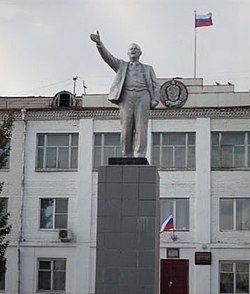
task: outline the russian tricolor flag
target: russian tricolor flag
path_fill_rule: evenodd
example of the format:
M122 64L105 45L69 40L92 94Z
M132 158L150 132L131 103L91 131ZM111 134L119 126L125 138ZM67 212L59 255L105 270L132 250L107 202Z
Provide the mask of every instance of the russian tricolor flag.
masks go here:
M195 15L195 27L200 27L209 26L213 25L212 20L212 13L209 13L205 15Z
M173 217L171 214L163 223L161 227L160 232L161 233L165 231L170 231L174 229L173 222Z

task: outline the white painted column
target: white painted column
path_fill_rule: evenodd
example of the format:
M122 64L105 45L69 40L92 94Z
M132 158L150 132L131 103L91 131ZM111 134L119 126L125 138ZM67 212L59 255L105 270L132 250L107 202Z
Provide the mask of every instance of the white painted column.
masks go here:
M210 118L198 118L196 122L196 187L195 200L194 215L195 223L194 234L196 246L196 251L210 251L211 231L211 182L210 178L211 170L210 164L211 160L210 139L211 135ZM194 265L194 274L195 280L194 285L195 289L194 294L210 294L210 265ZM203 244L207 245L207 249L202 249Z
M91 208L92 186L92 172L93 128L93 119L81 119L79 127L79 140L78 163L78 187L77 212L77 217L76 222L77 226L76 230L77 246L76 254L77 258L76 263L75 277L76 287L76 293L89 293L89 283L90 279L89 272L91 245L91 239L90 235L91 229Z

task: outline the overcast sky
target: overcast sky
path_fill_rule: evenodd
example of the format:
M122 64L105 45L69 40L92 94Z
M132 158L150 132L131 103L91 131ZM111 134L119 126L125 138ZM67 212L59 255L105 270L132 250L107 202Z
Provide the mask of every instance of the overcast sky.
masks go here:
M82 94L82 79L86 84L88 93L107 93L115 74L100 58L94 44L89 38L89 34L98 30L106 47L118 58L127 59L127 48L130 43L135 42L141 46L143 53L141 61L154 67L157 77L193 77L194 27L194 9L199 14L205 14L212 11L214 25L210 27L197 29L197 77L202 77L205 84L212 84L216 81L222 83L233 82L237 91L248 91L250 87L250 0L96 0L0 0L0 34L1 38L0 47L0 96L48 95L53 96L59 91L64 89L72 91L73 85L72 78L77 75L77 95Z

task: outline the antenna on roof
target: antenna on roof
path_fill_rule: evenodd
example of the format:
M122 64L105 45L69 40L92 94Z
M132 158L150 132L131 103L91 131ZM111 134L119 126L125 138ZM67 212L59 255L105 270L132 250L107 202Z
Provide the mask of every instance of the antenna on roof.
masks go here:
M83 87L83 92L85 96L86 94L86 90L87 88L85 84L85 81L83 79L82 83Z
M76 95L76 91L75 93L76 87L76 82L78 78L78 76L74 76L76 77L73 77L73 95Z

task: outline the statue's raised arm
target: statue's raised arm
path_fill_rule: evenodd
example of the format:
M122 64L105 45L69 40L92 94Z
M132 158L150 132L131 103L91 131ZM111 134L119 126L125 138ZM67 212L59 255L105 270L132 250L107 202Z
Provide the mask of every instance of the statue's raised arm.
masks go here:
M119 59L118 59L111 54L105 47L101 40L100 35L98 30L96 33L97 34L90 34L90 38L94 43L95 41L98 50L101 56L106 63L116 72L118 71L119 67Z

